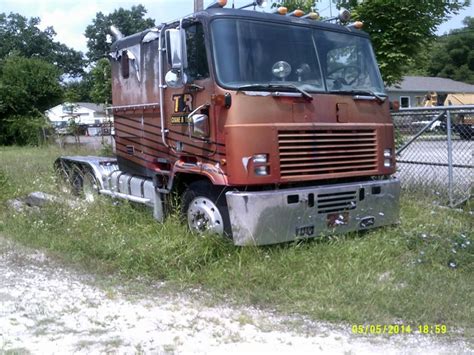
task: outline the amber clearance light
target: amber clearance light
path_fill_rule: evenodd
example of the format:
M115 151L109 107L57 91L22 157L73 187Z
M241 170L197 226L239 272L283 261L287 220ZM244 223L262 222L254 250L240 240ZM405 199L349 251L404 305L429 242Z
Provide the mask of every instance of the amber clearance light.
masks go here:
M307 14L302 17L302 18L314 20L318 20L320 17L319 13L317 12L311 12Z
M298 9L293 11L290 13L286 15L288 16L301 17L305 14L304 13L302 10Z
M277 9L273 10L273 13L281 15L286 15L288 11L289 10L285 7L278 7Z
M357 21L355 22L350 24L346 27L353 28L358 29L358 30L362 29L363 25L363 22L359 21Z
M227 2L227 0L218 0L216 1L207 7L207 9L213 8L222 7L226 6Z

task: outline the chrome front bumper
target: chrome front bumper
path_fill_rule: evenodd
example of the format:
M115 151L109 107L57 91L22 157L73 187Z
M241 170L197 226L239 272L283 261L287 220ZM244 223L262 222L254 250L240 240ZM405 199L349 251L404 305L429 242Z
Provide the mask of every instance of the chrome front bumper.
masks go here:
M378 180L367 182L297 188L258 192L227 192L226 196L234 241L234 245L262 245L278 243L300 239L367 229L397 223L399 216L399 204L400 184L397 178L385 180Z

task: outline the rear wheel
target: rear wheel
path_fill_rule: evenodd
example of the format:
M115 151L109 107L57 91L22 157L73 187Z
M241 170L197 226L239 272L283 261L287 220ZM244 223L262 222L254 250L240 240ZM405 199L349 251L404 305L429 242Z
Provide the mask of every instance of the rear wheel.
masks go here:
M99 191L99 186L96 178L92 172L88 169L82 171L82 177L81 175L82 184L82 188L80 192L80 195L88 202L93 202L95 201Z
M99 190L99 184L93 172L87 167L76 164L68 164L63 161L59 161L55 167L57 179L58 187L61 192L70 194L84 198L87 202L93 202L98 194Z
M182 196L182 205L181 212L187 223L190 230L199 234L210 233L231 237L230 221L225 196L225 192L223 188L218 188L206 181L198 181L190 184Z
M55 172L56 184L59 191L64 194L74 194L73 181L73 168L62 160L58 160L55 164Z

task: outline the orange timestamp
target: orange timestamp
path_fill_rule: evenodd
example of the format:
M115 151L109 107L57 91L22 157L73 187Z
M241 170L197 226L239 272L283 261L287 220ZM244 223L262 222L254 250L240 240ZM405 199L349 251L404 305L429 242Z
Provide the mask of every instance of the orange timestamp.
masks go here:
M352 334L386 334L390 335L407 334L417 333L422 334L446 334L448 330L446 324L423 324L415 325L393 324L353 324L352 327Z

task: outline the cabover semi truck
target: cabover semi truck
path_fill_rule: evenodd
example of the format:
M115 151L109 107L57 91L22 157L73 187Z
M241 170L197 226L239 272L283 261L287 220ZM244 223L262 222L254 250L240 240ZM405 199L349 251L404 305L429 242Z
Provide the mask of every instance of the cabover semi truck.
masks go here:
M97 157L60 157L55 166L71 185L87 197L97 193L149 205L158 221L164 220L172 196L179 196L180 208L190 229L199 233L215 233L232 238L235 245L264 245L334 233L362 230L397 223L399 210L399 181L391 175L395 172L394 137L388 101L368 35L352 24L347 25L313 20L315 14L277 8L273 13L225 8L225 1L220 0L202 11L124 38L119 37L111 47L113 104L110 108L114 119L116 159Z

